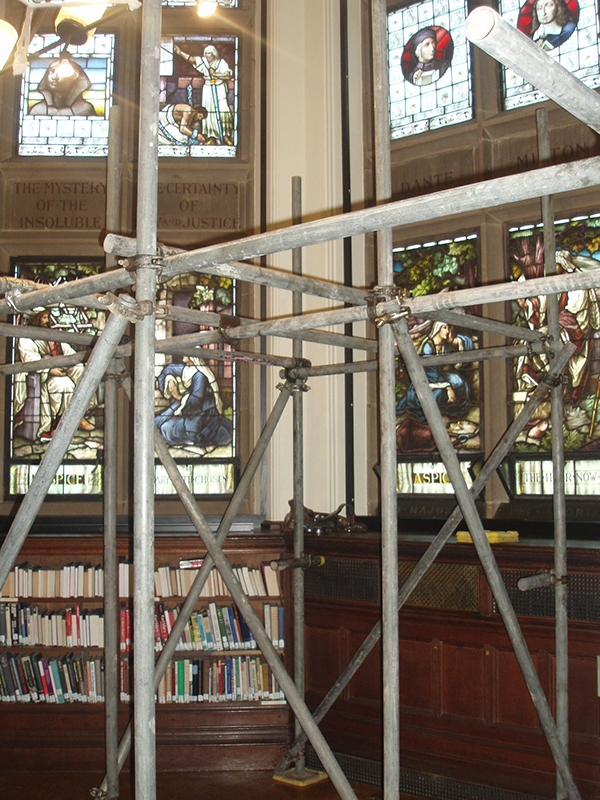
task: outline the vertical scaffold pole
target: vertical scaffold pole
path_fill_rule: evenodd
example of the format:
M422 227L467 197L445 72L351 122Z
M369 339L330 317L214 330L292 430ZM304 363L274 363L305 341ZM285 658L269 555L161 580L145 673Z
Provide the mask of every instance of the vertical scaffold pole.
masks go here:
M379 330L379 383L381 494L382 602L383 710L383 800L398 800L400 779L399 753L400 749L399 717L398 571L395 410L395 353L393 332L388 324ZM388 202L391 197L391 166L388 100L387 7L385 0L372 0L373 85L374 107L376 197L377 203ZM377 233L377 278L379 286L390 286L393 282L392 249L392 229L384 229Z
M294 504L294 528L293 549L295 558L300 558L304 551L304 496L303 429L303 392L301 388L303 382L299 381L294 388L293 397L293 482ZM296 568L293 573L294 617L294 678L297 690L301 697L305 697L305 645L304 622L304 572L302 568ZM302 220L302 185L300 176L292 176L292 224L300 224ZM292 252L292 271L294 275L302 275L302 248L295 248ZM292 292L292 314L297 317L302 314L302 293ZM302 753L296 761L294 769L295 777L300 779L306 777L305 758ZM298 359L302 357L302 341L294 338L292 346L293 357ZM295 736L299 735L302 730L299 720L295 718Z
M150 313L136 324L135 347L133 495L134 516L133 531L133 559L134 567L133 594L135 657L134 679L135 795L138 800L156 800L156 749L154 679L154 387L155 315ZM157 235L158 131L160 41L161 31L161 0L146 0L143 6L141 50L137 223L136 298L140 304L150 302L154 308L156 289L156 272L153 259L156 255Z
M105 666L105 762L107 778L107 800L116 800L119 796L118 744L118 679L119 635L116 524L118 435L117 428L117 371L116 362L114 358L105 376L103 496L104 536L104 618L105 640L104 658ZM120 212L121 115L119 106L115 105L110 109L109 122L109 144L107 162L106 208L106 227L109 232L119 232ZM108 253L105 260L107 269L115 265L117 259Z
M105 758L107 781L106 800L116 800L119 796L118 739L118 666L119 650L118 591L116 524L117 462L118 453L117 434L117 384L116 363L114 358L105 377L104 416L104 467L103 490L104 534L104 622L105 644L104 648L105 676Z
M564 751L568 755L569 732L568 727L568 629L567 606L567 556L565 490L564 476L565 464L563 431L564 417L564 397L562 384L558 381L551 389L551 422L553 482L555 628L555 667L556 721L557 733ZM545 276L557 274L553 197L547 194L541 198L544 248L544 272ZM537 109L536 114L539 159L541 164L546 165L550 162L550 140L547 109ZM558 294L547 296L547 315L548 331L556 343L560 340ZM557 768L556 779L556 799L563 800L567 795L560 773Z

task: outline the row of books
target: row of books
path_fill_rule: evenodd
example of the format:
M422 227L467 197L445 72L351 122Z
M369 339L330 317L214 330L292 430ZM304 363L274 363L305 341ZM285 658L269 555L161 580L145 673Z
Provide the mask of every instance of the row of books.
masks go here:
M15 654L4 652L0 654L0 699L4 702L39 702L58 703L77 702L98 703L104 701L104 667L101 657L92 657L84 653L68 654L60 658L46 658L38 654Z
M202 559L180 560L178 568L167 566L160 566L155 572L155 593L159 596L187 596L198 572L202 564ZM278 573L272 570L268 564L263 564L261 568L236 565L232 567L234 573L241 587L248 597L282 596ZM229 597L230 593L217 569L212 568L200 596L211 597Z
M284 702L284 696L270 668L260 657L247 655L226 657L215 659L184 659L171 661L159 685L157 700L159 704L170 703L185 703L239 701Z
M92 565L88 563L71 563L58 568L50 568L23 563L15 566L7 578L0 592L0 598L14 597L21 598L39 597L56 598L82 597L91 598L104 596L104 569L99 565Z
M247 649L256 649L256 642L243 617L235 605L219 605L211 601L204 611L193 612L185 627L177 648L178 650L215 651ZM284 611L283 606L265 603L263 607L263 619L266 632L276 648L284 649ZM179 608L166 608L162 602L155 602L155 647L157 651L162 649L178 616ZM121 649L127 650L128 609L123 609L121 619Z
M60 611L50 611L19 602L0 602L0 646L17 646L104 647L104 615L102 610L82 610L78 604Z
M104 612L100 609L88 610L80 608L79 604L57 611L50 611L19 602L0 602L0 646L87 647L104 647ZM244 619L235 606L210 602L205 610L193 613L177 646L177 650L195 650L216 651L246 649L256 649L256 643ZM158 600L155 604L155 649L161 651L179 614L179 607L167 607ZM284 625L283 606L265 603L263 607L264 626L275 647L284 648ZM132 641L131 610L124 605L120 610L119 625L120 651L129 651Z
M104 569L99 565L72 562L59 568L48 568L25 563L16 565L7 578L0 592L0 598L70 598L74 597L91 598L101 598L104 594ZM155 592L158 597L187 596L198 571L202 564L202 559L181 560L178 567L161 566L154 572ZM243 566L233 566L234 573L245 592L250 597L282 596L278 573L265 564L260 569ZM217 569L212 568L201 592L201 597L218 597L231 596ZM131 579L131 564L120 561L118 568L118 597L125 598L130 597Z

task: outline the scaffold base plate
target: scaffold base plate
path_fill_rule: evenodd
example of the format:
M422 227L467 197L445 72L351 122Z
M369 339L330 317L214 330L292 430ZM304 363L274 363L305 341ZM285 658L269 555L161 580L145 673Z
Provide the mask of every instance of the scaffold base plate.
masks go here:
M303 777L296 774L293 768L280 775L274 775L273 780L280 783L300 787L312 785L328 779L328 775L324 772L320 771L305 769L305 773Z

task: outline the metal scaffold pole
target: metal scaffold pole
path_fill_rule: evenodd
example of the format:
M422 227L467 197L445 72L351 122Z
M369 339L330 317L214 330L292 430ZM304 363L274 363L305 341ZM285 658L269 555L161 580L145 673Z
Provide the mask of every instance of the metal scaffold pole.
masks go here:
M134 261L137 302L152 311L137 322L135 333L134 385L133 528L133 633L135 644L134 695L135 778L136 797L145 800L156 800L156 746L154 684L154 387L156 267L155 260L157 245L159 70L160 58L161 16L161 0L145 0L143 7L141 51L138 184L137 201L137 253Z
M295 559L304 554L304 431L303 418L304 410L303 395L304 383L299 381L294 385L293 402L293 481L294 513L293 550ZM294 634L294 680L300 697L305 698L305 615L304 572L302 568L297 568L293 570ZM300 176L293 176L292 181L292 224L300 224L302 219L302 184ZM295 248L292 252L292 271L295 276L302 276L302 248ZM306 779L306 769L305 758L302 753L295 762L294 774L297 779ZM302 293L294 292L292 296L292 314L299 317L302 313ZM301 359L303 350L302 341L292 340L292 351L294 359ZM301 727L298 719L295 718L295 736L300 733Z
M400 784L399 675L398 570L398 534L396 476L395 355L393 331L388 324L379 330L378 340L380 433L381 497L381 545L383 697L382 701L383 723L383 800L398 800ZM373 62L375 193L377 202L388 202L391 197L391 167L388 100L387 3L383 0L372 0L371 11ZM393 284L392 231L389 227L377 233L377 279L380 287L389 287Z
M565 754L568 754L568 635L567 602L567 549L566 526L565 485L564 477L565 460L563 430L564 420L564 404L563 383L557 382L551 389L551 420L553 487L554 543L555 650L556 668L555 684L557 733ZM557 273L553 199L551 195L541 197L544 247L544 275L552 275ZM536 118L538 130L538 150L541 163L550 163L550 140L547 110L536 110ZM555 342L560 342L559 303L557 294L547 297L547 313L548 331ZM556 781L556 799L563 800L567 796L562 776L557 768Z
M116 362L114 358L105 376L104 413L104 468L103 485L104 537L103 559L104 575L104 637L105 757L107 780L106 800L116 800L119 796L119 773L117 760L118 750L119 648L118 570L116 533L117 529L116 509L117 491L118 436L117 423L117 383Z
M104 465L103 487L104 541L104 621L105 731L105 760L107 779L106 800L118 800L119 794L118 748L119 648L118 564L117 557L117 498L118 426L117 401L118 389L117 360L113 359L105 376L104 417ZM119 106L115 105L110 109L109 148L107 161L106 212L106 225L108 230L119 230L120 202L121 115ZM105 260L107 269L115 265L115 258L108 253Z

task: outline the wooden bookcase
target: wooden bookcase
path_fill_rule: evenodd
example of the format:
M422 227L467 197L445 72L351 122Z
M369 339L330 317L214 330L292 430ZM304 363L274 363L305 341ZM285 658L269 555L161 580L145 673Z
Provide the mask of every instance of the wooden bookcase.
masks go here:
M287 705L265 699L157 703L157 768L173 770L271 769L281 755L290 735L290 715ZM69 769L104 769L104 706L102 702L75 702L61 703L37 702L0 702L0 745L6 763L30 763L41 769L54 769L58 763L67 763ZM70 563L101 564L103 544L101 535L64 536L31 534L27 539L16 563L26 563L46 569L59 569ZM278 532L230 534L224 548L230 564L256 568L281 555L283 544ZM178 567L180 559L204 558L205 550L198 535L158 535L155 541L156 566ZM29 597L17 600L56 613L79 604L81 612L102 608L102 598L84 597L57 598ZM258 650L231 649L227 651L178 650L173 659L222 660L239 657L260 658ZM62 657L68 652L78 652L78 647L0 645L0 653L40 654L48 658ZM250 601L261 619L265 603L283 605L283 597L253 596ZM206 597L202 596L195 609L200 613L210 601L223 606L234 604L230 596ZM131 561L131 539L118 535L118 560ZM120 701L120 729L124 728L131 715L132 704ZM180 606L184 597L163 595L160 599L167 607ZM101 657L102 648L84 648L90 656ZM131 607L131 599L120 598L121 605Z
M400 613L400 724L402 789L427 797L465 796L474 797L554 797L554 763L473 546L450 543ZM380 543L378 533L347 536L306 536L305 552L325 556L325 566L305 571L306 685L308 706L315 709L380 616ZM600 799L600 709L598 663L600 652L600 556L596 546L569 547L569 698L570 760L580 792L585 800ZM350 777L377 784L381 774L381 647L379 642L321 723L323 733ZM520 593L517 578L553 568L551 543L518 543L493 547L550 706L554 710L554 625L551 588ZM402 535L399 544L399 581L404 580L431 539Z

